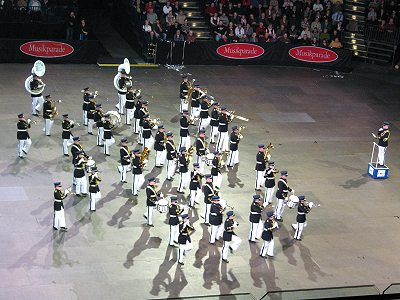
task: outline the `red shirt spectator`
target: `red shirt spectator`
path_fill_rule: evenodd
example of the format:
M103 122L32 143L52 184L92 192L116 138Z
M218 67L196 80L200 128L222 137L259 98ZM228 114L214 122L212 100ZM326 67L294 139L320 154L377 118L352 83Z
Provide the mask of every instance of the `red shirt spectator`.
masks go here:
M152 1L148 1L150 2L146 3L145 8L146 13L149 13L151 8L152 9L153 9L154 12L155 7Z
M251 2L251 0L242 0L242 6L246 8L248 8L250 6Z
M217 14L217 8L216 8L214 3L210 3L212 4L206 8L206 12L210 17L214 15L216 12Z
M266 31L265 29L265 25L264 27L263 23L260 22L258 27L257 27L255 31L258 36L264 36Z

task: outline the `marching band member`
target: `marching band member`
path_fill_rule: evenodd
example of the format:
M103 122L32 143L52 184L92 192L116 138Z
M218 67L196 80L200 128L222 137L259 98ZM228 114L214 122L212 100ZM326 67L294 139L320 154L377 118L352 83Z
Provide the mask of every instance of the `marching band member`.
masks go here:
M237 126L233 126L232 128L232 132L230 136L230 140L229 151L230 149L227 166L230 167L235 167L233 166L239 163L239 153L238 146L241 139L241 135L239 135L239 130Z
M74 163L75 157L76 159L81 151L87 160L89 157L85 152L83 149L82 145L80 143L80 139L78 136L74 136L76 137L73 137L73 143L71 147L72 163Z
M259 255L264 258L267 258L267 255L272 258L274 255L274 245L273 230L277 229L278 225L274 218L274 215L272 211L268 211L266 215L267 216L267 220L265 221L263 231L261 236L264 242Z
M143 149L147 147L150 150L154 143L154 139L152 135L152 131L151 131L153 126L152 122L151 122L149 114L147 114L143 116L142 133L142 139Z
M275 174L279 172L275 169L275 165L273 161L269 161L268 164L268 170L267 168L264 178L265 176L265 185L266 189L264 199L265 199L264 204L264 206L268 206L267 205L272 203L272 198L274 193L275 187Z
M95 99L93 96L92 99L91 97L87 106L87 118L88 134L93 135L93 127L95 115L96 109L96 104Z
M31 94L32 102L32 115L37 116L40 111L41 111L43 107L44 101L42 94L43 93L38 93L40 94ZM44 85L44 84L39 76L33 72L32 72L32 76L33 76L32 80L30 83L30 90L33 91L38 89ZM32 71L35 71L33 68Z
M183 80L180 85L180 111L182 114L183 110L188 110L188 103L189 99L187 99L188 94L189 90L189 86L188 77L187 75L182 75L182 78Z
M120 157L120 161L121 165L118 168L120 175L120 182L123 183L127 183L126 178L126 174L131 163L131 153L128 147L127 141L129 141L125 137L121 139Z
M28 132L28 128L31 128L31 121L30 119L26 120L24 116L21 112L18 116L19 120L17 124L17 130L18 150L18 154L19 158L23 159L25 153L26 155L29 151L30 147L32 143Z
M288 192L290 192L293 190L288 186L287 182L288 172L286 171L281 171L281 175L278 184L277 189L278 187L277 193L276 191L277 204L275 212L276 220L280 222L283 222L282 216L284 209L286 205L286 201L288 194Z
M209 115L209 108L211 107L211 103L207 97L208 96L204 96L201 101L200 108L201 106L200 115L198 130L199 131L202 129L206 130L210 123L211 119Z
M82 107L83 113L83 125L87 126L88 124L87 111L88 113L88 106L91 98L92 100L95 96L95 94L91 92L90 93L89 87L87 87L82 90L83 94L83 103Z
M179 205L177 202L177 198L176 196L172 196L170 197L171 203L169 206L169 219L168 223L170 227L169 236L169 246L176 247L174 243L178 243L179 227L179 217L183 210Z
M85 170L86 160L84 154L84 152L80 151L76 154L79 155L75 158L74 163L74 178L76 183L75 187L76 195L77 197L86 196L87 194L87 182Z
M45 101L43 105L43 112L44 126L43 131L45 132L46 136L51 136L51 129L53 125L55 116L53 115L54 111L54 103L53 103L50 95L46 95L45 97Z
M115 126L111 123L109 115L105 115L105 120L103 125L104 129L104 153L106 156L110 156L109 151L109 147L113 144L115 143L115 138L114 140L112 130L114 127Z
M189 187L190 193L189 197L190 197L189 207L193 208L195 204L199 204L199 199L201 195L201 181L203 177L203 176L200 171L199 165L198 163L194 163L193 165L194 169L191 173L191 177Z
M217 149L221 152L225 152L229 151L229 147L228 144L229 142L228 125L231 121L232 123L232 118L230 114L228 117L227 107L221 107L221 112L219 116L218 134Z
M249 241L254 243L259 236L259 230L261 229L262 223L261 219L261 215L263 208L260 195L253 195L253 201L251 205L250 210L249 220L251 224L251 226L249 236Z
M190 173L188 169L188 164L189 166L190 159L188 155L186 147L181 147L179 150L178 161L179 159L179 169L180 181L179 186L177 190L177 192L183 194L184 192L183 190L187 187L190 181Z
M258 152L256 156L256 165L255 167L256 173L255 190L260 191L261 189L262 182L264 179L265 172L266 168L267 158L265 154L265 145L263 144L259 144L258 147Z
M219 240L222 235L223 231L221 226L223 222L223 213L224 209L219 202L220 201L220 197L215 195L216 196L212 196L211 201L212 203L210 209L209 218L209 222L211 225L211 230L209 242L210 244L214 244L216 240Z
M205 225L210 226L209 220L209 216L210 210L212 204L211 200L212 198L216 193L213 185L212 178L213 178L211 174L207 174L206 176L205 174L206 181L205 185L203 187L203 193L204 197L205 209L203 214L204 222Z
M97 132L97 146L104 146L104 120L104 115L101 104L96 104L96 110L94 116L94 121L96 122Z
M190 117L193 121L196 118L198 118L200 114L200 99L201 97L204 93L200 90L200 86L198 83L194 83L194 89L191 98L191 110Z
M96 203L101 197L101 195L99 187L99 182L101 182L101 178L98 176L98 172L97 167L92 167L91 172L88 177L89 177L89 198L90 196L89 209L91 211L96 211Z
M173 177L175 173L177 164L177 154L175 145L173 139L173 133L169 131L168 133L167 131L167 140L165 145L167 153L166 160L167 158L167 175L166 179L171 181L174 179Z
M186 215L182 215L182 220L179 225L179 234L178 239L179 247L178 258L178 262L180 265L184 265L184 257L186 253L193 249L190 236L191 232L194 231L194 227L190 224L189 215L185 214Z
M61 182L55 182L54 185L55 188L54 193L54 203L53 207L54 207L53 228L54 230L58 230L60 229L63 231L67 231L65 217L63 201L68 195L68 194L63 191L62 192L62 187Z
M382 126L378 131L378 135L373 134L374 137L379 140L377 146L378 144L378 166L384 166L386 150L388 145L388 141L390 134L389 128L390 124L390 123L385 121Z
M127 125L131 125L131 121L134 116L135 102L136 95L132 86L129 86L127 89L126 99L125 106L125 112L126 110L125 117L125 124Z
M132 169L132 193L134 196L138 196L138 192L139 190L142 186L145 180L143 174L142 175L143 166L141 163L141 155L140 150L136 149L134 150L133 151L134 156L132 159L132 165L131 163Z
M229 263L228 258L228 253L230 249L232 253L238 249L240 245L242 240L235 234L234 230L239 224L234 220L235 216L235 215L233 211L228 211L227 214L227 218L224 224L224 228L223 239L224 241L222 251L222 261L226 263Z
M191 144L189 130L189 124L190 122L187 109L184 109L181 114L182 114L180 120L180 142L179 147L186 147L187 150L189 148Z
M72 145L73 143L73 136L70 129L74 127L74 122L70 120L69 121L69 116L68 114L64 114L63 117L64 119L62 123L62 127L63 151L64 156L69 156L68 151L68 147Z
M164 125L158 125L158 131L155 136L154 149L156 151L155 160L155 166L157 167L161 167L164 165L166 157L166 147L165 145L167 138L164 127Z
M222 175L221 171L222 163L221 157L219 151L215 150L217 151L214 151L214 157L212 161L211 175L213 176L213 180L214 186L216 189L220 189L221 187L222 179Z
M140 95L139 94L136 98L137 100L135 104L134 115L134 132L135 134L139 134L140 130L140 123L142 111L142 96Z
M142 105L141 110L140 108L138 115L139 113L139 142L137 142L141 145L143 145L143 128L144 116L148 115L148 101L142 101Z
M301 241L302 232L306 222L306 214L310 212L310 207L305 204L305 196L301 195L303 196L298 196L299 201L297 209L297 216L296 218L297 224L292 224L293 229L295 229L294 239L297 240Z
M196 161L199 166L200 173L201 172L203 172L205 163L203 159L203 156L204 158L208 151L208 150L206 146L205 135L205 130L201 129L199 132L199 135L197 139L195 144L196 150Z
M118 87L117 92L118 90L118 103L116 106L118 109L119 114L124 115L124 108L126 101L127 88L131 85L131 77L129 76L130 70L129 60L127 63L129 63L127 65L125 59L123 64L118 67L118 71L120 74L120 76L117 83Z
M219 118L221 111L220 106L218 102L215 102L212 104L213 108L211 112L210 121L211 130L210 133L210 144L215 144L215 136L219 135L218 134Z
M144 215L145 219L147 219L147 225L151 227L154 227L152 220L154 208L156 207L158 198L159 197L163 198L163 197L162 193L157 193L156 190L156 179L153 177L148 179L148 184L146 188L146 193L147 199L146 203L147 209Z

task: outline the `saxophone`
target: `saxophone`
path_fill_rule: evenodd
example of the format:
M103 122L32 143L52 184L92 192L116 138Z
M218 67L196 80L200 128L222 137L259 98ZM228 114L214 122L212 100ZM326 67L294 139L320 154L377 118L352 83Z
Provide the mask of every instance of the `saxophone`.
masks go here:
M150 149L146 147L145 147L140 156L139 163L142 167L146 165L147 164L150 153Z

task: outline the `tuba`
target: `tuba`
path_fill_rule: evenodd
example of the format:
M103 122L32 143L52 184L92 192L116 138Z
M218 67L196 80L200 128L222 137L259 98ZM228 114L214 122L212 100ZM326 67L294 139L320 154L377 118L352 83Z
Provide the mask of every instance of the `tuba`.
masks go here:
M33 95L38 95L42 93L44 91L45 85L42 80L38 79L35 79L39 82L35 88L31 88L31 84L33 80L34 80L34 75L41 77L45 74L45 65L42 61L38 60L34 63L34 65L31 72L32 73L25 81L25 88L27 92Z
M193 81L188 81L188 92L185 98L184 99L184 103L187 104L188 104L191 99L193 91L194 91L194 85L195 79L191 80Z
M127 76L128 81L127 82L127 83L122 86L120 86L119 81L122 75L122 71L125 71L126 74L129 75L130 71L130 63L128 59L126 57L124 60L124 63L119 65L118 68L118 73L115 75L114 80L114 86L117 90L117 91L126 93L128 88L132 86L132 77L130 76Z
M142 152L140 157L139 164L143 167L148 161L148 160L150 153L150 149L146 147L145 146Z

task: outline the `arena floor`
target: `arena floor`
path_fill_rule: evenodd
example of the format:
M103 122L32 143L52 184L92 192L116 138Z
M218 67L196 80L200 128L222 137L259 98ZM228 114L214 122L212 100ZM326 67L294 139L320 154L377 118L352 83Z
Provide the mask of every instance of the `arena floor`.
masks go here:
M176 264L177 250L168 247L168 228L164 214L154 214L155 228L144 226L145 195L143 190L138 197L131 197L130 184L120 185L118 171L119 145L113 144L110 157L105 158L100 147L96 147L96 136L88 136L85 127L79 127L72 132L80 136L85 151L94 157L100 170L102 198L95 213L88 213L88 199L71 196L65 200L68 233L52 232L53 182L61 180L66 188L71 185L72 169L71 158L62 157L60 116L55 123L51 138L42 133L42 118L30 131L32 146L28 157L21 161L17 156L16 131L17 114L21 112L30 115L31 99L24 89L24 81L32 68L31 64L4 64L0 72L1 111L0 117L0 168L0 299L154 299L249 292L259 300L267 291L372 284L383 290L391 283L400 281L400 263L398 258L400 221L399 181L400 165L397 154L400 146L399 132L400 86L378 78L366 77L361 73L344 74L344 78L335 78L330 71L253 66L221 67L210 66L185 68L182 72L188 72L218 100L240 115L251 119L248 123L234 121L233 124L245 125L244 138L240 145L240 166L223 173L222 195L235 210L240 224L236 233L244 240L237 253L229 256L230 264L221 263L221 243L209 247L207 229L199 216L204 205L193 211L192 220L196 229L192 237L194 248L187 256L183 267ZM289 186L319 205L310 212L302 242L293 242L291 224L296 218L295 210L285 209L283 224L275 234L275 259L264 259L258 256L261 243L251 244L247 242L249 227L248 217L254 188L256 144L270 142L276 146L271 155L279 170L289 170ZM92 65L46 65L45 91L63 102L56 104L61 115L69 112L71 119L81 122L82 87L88 86L100 92L98 99L105 111L114 109L116 94L112 81L117 68L102 69ZM151 116L161 118L166 128L178 135L178 94L180 77L177 71L161 67L157 69L133 69L135 85L150 102ZM373 180L366 175L373 142L371 134L386 120L392 122L387 162L390 169L390 178L386 180ZM158 176L164 194L176 192L177 179L171 184L165 180L165 170L155 169L153 153L145 174ZM120 126L115 133L116 140L128 136L131 149L135 137L127 126Z

